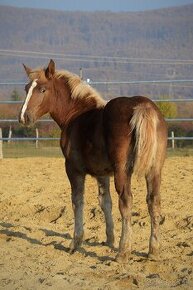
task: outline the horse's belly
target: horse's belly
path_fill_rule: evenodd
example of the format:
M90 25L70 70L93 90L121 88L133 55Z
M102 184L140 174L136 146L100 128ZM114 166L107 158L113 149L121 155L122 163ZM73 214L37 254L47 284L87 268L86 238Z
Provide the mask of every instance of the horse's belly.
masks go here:
M84 161L86 172L87 173L93 176L103 176L110 175L113 173L113 169L111 164L107 156L104 152L98 152L94 151L96 152L90 152L90 155L88 152L87 156L84 156Z
M107 164L103 166L99 165L95 163L95 164L91 166L89 164L86 168L86 173L91 175L94 176L107 176L112 175L113 171L112 167L108 164Z

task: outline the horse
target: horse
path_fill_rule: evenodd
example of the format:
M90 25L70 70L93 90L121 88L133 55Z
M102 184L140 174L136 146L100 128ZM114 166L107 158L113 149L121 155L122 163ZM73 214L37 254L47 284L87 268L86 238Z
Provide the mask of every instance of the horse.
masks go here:
M147 196L146 200L151 221L151 230L148 257L155 258L159 255L160 241L159 227L161 214L160 210L160 192L161 174L166 154L167 140L167 128L165 120L157 107L151 100L144 96L118 97L106 102L97 91L84 81L77 75L65 70L55 70L55 62L51 59L47 67L43 68L33 69L23 65L30 82L25 86L26 96L19 114L19 121L24 125L31 125L42 116L48 112L61 129L60 146L65 159L65 168L71 187L71 197L74 216L74 231L72 240L70 244L69 252L74 253L82 243L84 234L83 223L84 190L85 176L88 174L96 178L98 187L98 195L99 203L104 214L106 225L106 245L114 247L114 225L112 215L112 202L109 187L109 178L113 174L115 187L118 197L119 209L122 220L122 230L115 261L123 263L127 262L132 249L132 228L131 224L132 204L131 178L134 172L140 177L145 177L147 188Z

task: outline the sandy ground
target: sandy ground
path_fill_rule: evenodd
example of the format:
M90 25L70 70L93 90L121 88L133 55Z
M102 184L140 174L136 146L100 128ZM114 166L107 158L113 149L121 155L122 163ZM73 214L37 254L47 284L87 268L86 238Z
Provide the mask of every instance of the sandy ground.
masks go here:
M43 158L5 159L0 161L0 289L95 289L193 289L193 157L171 157L166 160L163 175L162 190L162 214L165 218L161 230L161 237L162 241L161 256L158 261L149 261L146 256L148 249L148 243L150 228L148 215L145 200L145 185L143 181L138 182L134 177L132 185L134 196L133 219L133 252L127 264L119 264L114 261L116 252L101 244L105 239L104 218L98 205L96 181L92 178L87 177L85 201L85 241L80 250L72 255L67 252L73 234L73 219L70 196L70 188L64 169L64 159ZM115 193L112 179L111 183L113 203L113 213L115 225L116 247L118 246L121 222L117 204L117 194Z

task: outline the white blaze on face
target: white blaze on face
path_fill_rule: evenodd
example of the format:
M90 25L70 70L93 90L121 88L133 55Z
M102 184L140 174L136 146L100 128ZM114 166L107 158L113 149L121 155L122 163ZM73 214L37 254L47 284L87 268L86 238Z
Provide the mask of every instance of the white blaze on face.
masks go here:
M22 108L21 115L21 120L24 124L25 122L25 120L24 115L26 110L31 97L33 92L33 90L37 85L37 79L33 80L33 81L26 97L24 104Z

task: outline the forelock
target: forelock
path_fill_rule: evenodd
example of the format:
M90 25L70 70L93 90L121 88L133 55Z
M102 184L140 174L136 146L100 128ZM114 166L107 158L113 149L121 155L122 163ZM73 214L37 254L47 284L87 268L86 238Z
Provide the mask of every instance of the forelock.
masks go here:
M29 74L29 78L31 81L36 80L43 82L45 82L47 80L45 75L45 71L41 69L34 69L36 70L32 70Z

